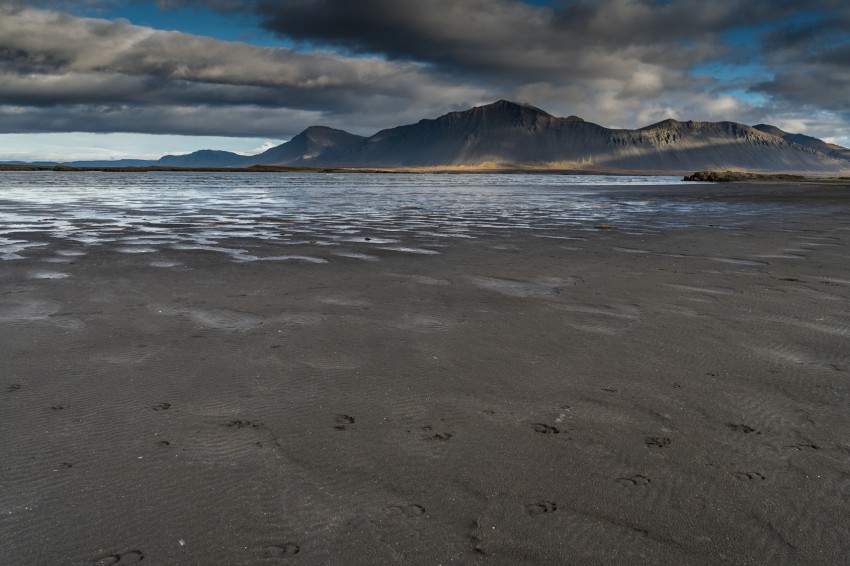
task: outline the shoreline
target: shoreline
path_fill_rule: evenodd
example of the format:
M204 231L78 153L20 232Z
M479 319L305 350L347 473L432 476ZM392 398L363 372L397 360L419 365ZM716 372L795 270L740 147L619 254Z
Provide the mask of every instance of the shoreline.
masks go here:
M444 166L422 167L301 167L258 165L247 167L181 167L159 166L127 167L84 167L57 165L0 164L0 171L111 172L134 173L169 172L262 173L348 173L395 174L399 173L416 174L516 174L571 175L646 176L684 176L686 181L711 182L765 182L772 183L815 182L846 182L850 178L829 173L803 173L791 171L786 173L764 172L669 170L644 170L555 168L543 166Z

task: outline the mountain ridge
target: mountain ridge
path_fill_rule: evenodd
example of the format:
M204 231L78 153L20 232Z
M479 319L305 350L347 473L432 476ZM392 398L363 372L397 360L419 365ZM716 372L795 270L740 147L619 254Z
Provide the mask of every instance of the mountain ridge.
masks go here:
M580 169L646 171L744 170L774 172L799 172L826 173L850 171L850 150L803 134L792 134L766 124L751 126L730 121L680 121L671 118L633 130L607 128L574 116L559 118L531 104L500 100L493 103L379 131L367 138L326 126L311 126L287 142L257 155L245 156L226 151L204 150L185 155L166 156L148 165L155 166L197 167L249 167L253 165L372 168L436 167L527 166Z
M814 149L833 157L850 160L850 149L834 144L829 143L814 137L803 134L796 133L796 134L786 132L777 127L765 124L757 124L752 127L756 129L784 139L788 141Z

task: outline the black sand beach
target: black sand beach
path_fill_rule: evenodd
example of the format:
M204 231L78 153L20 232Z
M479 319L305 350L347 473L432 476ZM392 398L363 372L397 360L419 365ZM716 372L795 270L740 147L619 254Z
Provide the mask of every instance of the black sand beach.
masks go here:
M309 242L285 250L293 256L332 257L333 261L236 262L216 251L165 249L151 253L122 253L109 246L74 245L39 234L46 246L27 249L24 259L0 263L0 456L0 563L9 565L412 564L845 564L850 556L850 194L849 186L735 184L675 189L697 202L723 199L790 206L782 216L760 215L730 227L719 217L709 223L642 234L619 229L563 229L544 239L519 232L416 243L439 254L413 254L353 241L334 251ZM260 257L282 253L272 243L233 241ZM646 198L666 198L674 188L630 189Z

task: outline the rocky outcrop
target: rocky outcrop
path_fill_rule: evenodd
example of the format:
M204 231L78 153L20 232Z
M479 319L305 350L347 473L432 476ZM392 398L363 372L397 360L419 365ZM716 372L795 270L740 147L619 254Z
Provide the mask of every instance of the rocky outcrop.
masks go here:
M732 171L698 171L691 175L684 177L683 181L710 182L718 182L722 183L727 182L756 181L806 181L804 176L788 174L762 174L746 172Z

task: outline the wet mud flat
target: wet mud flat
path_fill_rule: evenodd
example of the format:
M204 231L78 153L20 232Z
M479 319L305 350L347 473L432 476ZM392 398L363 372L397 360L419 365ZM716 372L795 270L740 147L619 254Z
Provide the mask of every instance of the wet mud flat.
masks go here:
M458 239L401 230L393 236L363 227L329 242L321 232L281 244L232 234L184 245L146 233L96 240L61 236L23 226L9 228L0 273L0 486L0 564L840 564L850 553L850 215L838 189L826 201L786 188L780 210L762 187L728 186L708 195L689 188L694 199L742 199L770 205L766 214L705 216L683 227L681 218L654 218L651 229L639 230L640 221L594 230L594 222L536 231L485 228ZM671 189L642 188L641 198L664 198Z

